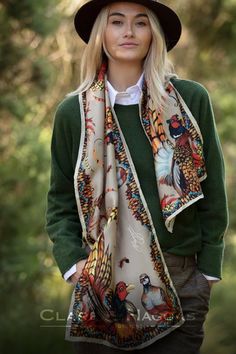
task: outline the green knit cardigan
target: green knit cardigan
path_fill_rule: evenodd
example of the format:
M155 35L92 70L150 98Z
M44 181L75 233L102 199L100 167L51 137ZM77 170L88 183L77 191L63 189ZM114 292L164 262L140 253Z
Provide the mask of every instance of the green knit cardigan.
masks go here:
M225 173L223 156L216 128L211 101L207 90L200 84L194 81L172 78L172 82L185 101L190 110L197 121L203 137L207 174L207 178L201 183L203 192L205 197L187 208L176 217L173 233L169 233L165 226L161 212L151 148L140 122L138 105L131 105L125 106L116 104L114 107L122 130L133 160L143 193L148 205L162 250L178 255L188 255L197 254L197 266L202 273L220 278L222 277L222 265L224 246L224 236L228 223L228 213L225 186ZM65 98L58 106L55 114L51 144L51 173L49 189L47 197L46 223L45 228L53 244L53 254L62 275L74 264L88 255L82 245L82 231L77 209L74 190L74 172L77 159L80 140L81 123L78 96L71 96Z

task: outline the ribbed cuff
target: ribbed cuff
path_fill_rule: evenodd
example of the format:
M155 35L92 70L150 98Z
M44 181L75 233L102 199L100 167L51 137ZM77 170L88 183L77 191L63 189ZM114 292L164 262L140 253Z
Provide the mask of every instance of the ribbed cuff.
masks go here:
M203 244L202 249L197 255L197 265L199 270L203 273L216 278L222 279L222 268L223 258L224 246L224 242L220 243L222 244L217 245Z

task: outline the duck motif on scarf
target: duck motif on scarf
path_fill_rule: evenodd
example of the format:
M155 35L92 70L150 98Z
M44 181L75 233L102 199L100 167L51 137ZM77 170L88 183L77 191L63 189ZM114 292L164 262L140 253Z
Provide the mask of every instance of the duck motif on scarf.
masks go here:
M80 220L83 230L83 244L88 248L88 258L72 296L66 336L67 340L95 342L125 350L142 349L182 325L184 321L181 305L164 260L150 213L139 183L138 177L128 148L115 113L110 103L107 87L106 66L102 65L100 72L90 89L79 95L81 118L81 137L77 163L74 176L75 192ZM195 201L203 196L201 191L200 182L206 176L203 157L201 135L197 124L180 96L170 82L166 86L168 109L165 113L156 111L153 107L146 84L144 84L140 115L142 126L152 145L153 155L162 210L167 228L171 231L176 214Z

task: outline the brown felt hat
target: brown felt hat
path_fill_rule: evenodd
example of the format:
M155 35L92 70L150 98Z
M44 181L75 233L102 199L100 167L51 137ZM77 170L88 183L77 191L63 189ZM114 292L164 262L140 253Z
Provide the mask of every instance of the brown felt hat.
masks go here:
M169 7L157 1L153 0L120 0L120 2L130 2L140 4L146 7L154 12L157 17L159 21L165 36L167 51L169 51L176 45L180 38L182 29L181 23L179 18L177 14ZM119 2L119 0L93 0L84 4L77 12L74 19L74 23L76 31L85 43L88 43L90 36L91 31L95 21L99 13L103 7L110 4L115 2Z

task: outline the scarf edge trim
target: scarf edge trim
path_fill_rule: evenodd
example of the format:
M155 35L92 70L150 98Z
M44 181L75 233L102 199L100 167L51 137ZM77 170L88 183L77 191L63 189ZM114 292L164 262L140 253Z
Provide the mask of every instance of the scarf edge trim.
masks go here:
M82 205L81 207L79 192L77 186L77 178L83 155L83 150L85 139L86 130L85 125L85 118L83 106L83 99L82 94L84 93L82 93L77 95L80 109L80 117L81 125L80 140L77 158L76 164L74 172L74 188L77 206L77 208L80 220L82 229L82 248L84 248L85 249L88 244L85 243L84 239L86 239L87 232L86 230L86 226L82 210Z
M185 209L199 200L204 198L204 195L202 191L202 194L192 200L191 200L186 204L184 205L175 212L169 217L165 220L165 225L167 229L170 233L173 233L173 229L176 216L180 213Z
M121 348L117 346L113 345L109 342L103 339L101 339L90 337L75 337L70 335L70 325L67 325L66 327L65 340L72 342L82 342L100 344L104 345L108 348L112 348L122 350L126 352L130 352L133 350L140 350L146 348L147 348L152 344L163 338L180 327L185 323L186 319L182 316L179 322L174 325L176 326L171 327L162 334L159 334L158 337L154 337L150 340L142 343L142 344L137 346L133 348L125 348L123 347Z

